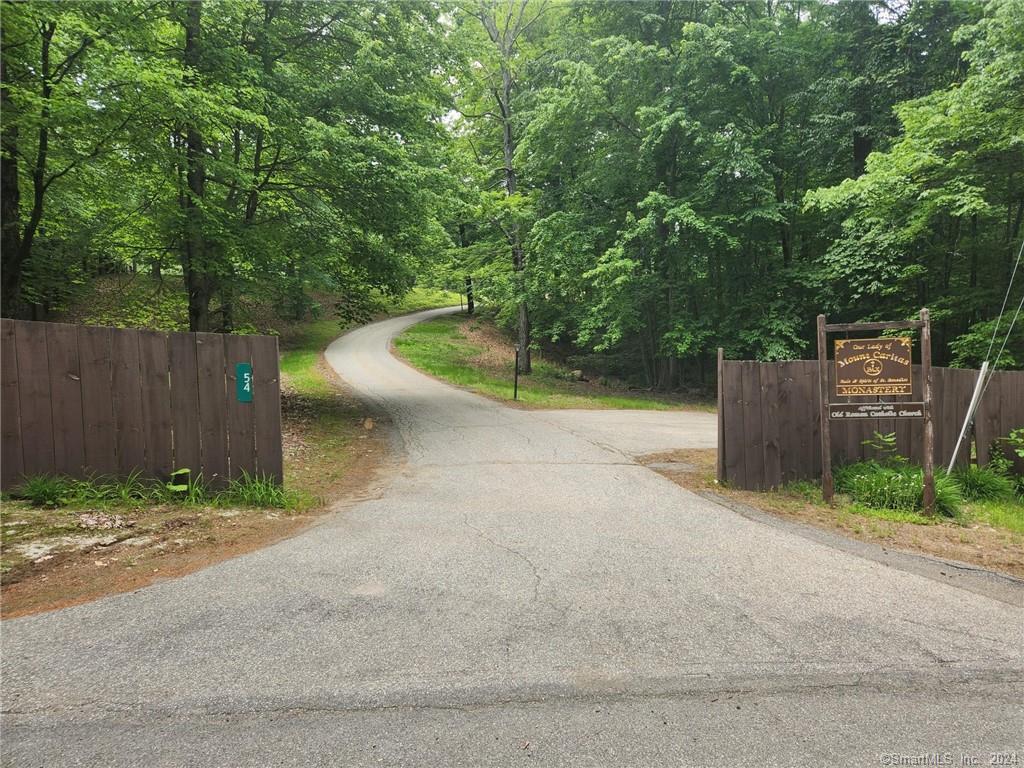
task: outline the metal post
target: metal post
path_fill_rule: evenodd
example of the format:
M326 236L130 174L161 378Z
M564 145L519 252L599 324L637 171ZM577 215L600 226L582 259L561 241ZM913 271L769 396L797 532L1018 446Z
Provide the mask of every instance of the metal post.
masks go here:
M819 364L820 425L822 460L822 490L824 501L831 503L834 496L834 482L832 473L831 460L830 426L828 413L829 405L829 398L827 353L826 318L824 314L820 314L817 319L818 360Z
M931 359L931 344L929 310L925 308L920 311L920 318L923 323L921 331L921 357L923 408L924 413L923 480L923 503L925 515L934 514L935 491L934 482L934 428L932 414L932 382Z
M520 350L518 343L515 348L515 360L514 383L514 400L518 400L518 384L519 372Z
M947 473L951 473L964 441L977 409L979 403L989 364L988 360L984 360L977 379L968 410L966 415L947 469ZM968 452L968 463L970 463L970 457Z

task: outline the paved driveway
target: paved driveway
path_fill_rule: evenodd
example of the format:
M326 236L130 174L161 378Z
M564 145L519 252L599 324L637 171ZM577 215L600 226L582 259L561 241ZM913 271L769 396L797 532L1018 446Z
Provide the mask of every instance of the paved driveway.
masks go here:
M332 344L327 359L354 388L395 420L403 457L378 497L348 508L293 539L170 582L53 613L3 623L3 766L579 765L584 766L885 765L895 754L950 753L976 756L987 766L990 752L1022 750L1022 609L856 556L744 517L684 490L631 460L638 453L710 444L715 420L707 415L516 411L422 376L387 354L389 339L428 312L363 327Z

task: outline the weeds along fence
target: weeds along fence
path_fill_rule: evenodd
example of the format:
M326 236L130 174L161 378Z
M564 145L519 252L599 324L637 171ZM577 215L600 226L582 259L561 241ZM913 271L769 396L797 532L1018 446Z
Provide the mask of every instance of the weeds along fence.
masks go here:
M2 319L0 326L0 351L2 455L0 459L0 486L5 490L17 485L23 477L42 474L60 474L74 477L144 475L166 480L174 470L186 468L216 488L245 473L283 480L279 374L277 338L265 336L244 336L202 333L172 333Z
M797 480L821 478L818 361L762 363L754 361L724 361L719 377L718 480L741 489L764 490ZM877 433L895 434L897 452L920 464L923 451L923 419L860 419L831 421L831 449L833 465L880 457L878 451L864 443ZM1012 430L1024 426L1024 372L995 372L976 413L973 432L977 463L987 465L992 445ZM937 467L948 466L974 389L978 370L932 367L932 397L935 440L934 458ZM971 459L971 440L966 438L957 456L956 464L964 467ZM920 367L914 365L912 402L922 400ZM880 397L847 398L851 402L878 402ZM829 391L834 391L834 366L829 365ZM1017 471L1024 470L1018 459Z

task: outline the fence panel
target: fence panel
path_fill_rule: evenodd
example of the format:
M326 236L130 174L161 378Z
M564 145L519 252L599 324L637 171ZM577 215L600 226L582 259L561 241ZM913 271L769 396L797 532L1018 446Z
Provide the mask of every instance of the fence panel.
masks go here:
M3 318L0 322L0 380L0 487L7 488L23 475L20 417L19 388L14 321Z
M145 470L145 437L142 402L139 332L130 330L113 330L111 338L112 390L114 402L116 433L116 446L119 473L123 475Z
M226 484L229 474L228 444L225 387L225 364L223 336L219 334L195 333L198 371L199 421L201 426L202 468L204 480L213 487L221 487Z
M240 402L234 394L237 390L237 364L242 363L252 364L250 341L248 337L231 335L224 338L225 365L227 380L227 433L230 452L230 478L235 479L242 477L243 473L253 476L257 474L256 454L254 434L254 425L253 402Z
M47 474L123 476L135 471L165 480L177 468L188 468L216 487L245 473L283 480L277 338L124 330L4 319L0 331L2 387L2 471L0 487L9 489L31 474ZM251 364L254 380L252 401L241 401L236 393L237 364Z
M15 328L16 353L19 387L20 425L24 443L22 454L23 471L27 474L35 474L52 471L55 465L52 413L50 405L50 383L45 326L40 324L19 324Z
M821 477L818 371L818 361L792 361L773 363L723 360L720 387L721 406L719 444L720 479L736 487L753 490L775 487L784 482ZM878 457L880 452L866 444L876 432L884 434L896 433L898 452L919 464L922 458L923 423L918 419L869 419L832 422L832 459L835 464ZM980 465L988 462L991 444L1024 424L1024 372L999 372L994 375L975 418L974 433ZM968 408L978 372L973 370L933 368L933 405L936 466L944 467L948 464ZM957 455L957 466L964 466L970 459L970 432ZM919 366L914 366L912 401L922 398ZM1018 471L1024 471L1024 461L1004 450L1016 463ZM860 397L850 402L875 402L881 398ZM834 372L830 366L830 391Z
M199 417L197 349L194 337L186 333L170 333L168 339L173 440L174 448L174 465L176 469L188 469L194 478L202 473L202 459Z
M153 331L140 331L138 338L139 343L140 371L139 377L142 409L142 424L146 449L146 465L149 472L158 477L168 477L174 469L172 433L172 413L170 388L168 339L166 334Z
M53 324L46 327L46 346L50 379L50 394L54 439L54 467L57 472L63 474L71 473L85 464L85 443L81 380L77 332L74 326Z
M83 411L85 422L85 449L87 470L100 475L112 475L117 473L117 441L113 407L111 357L111 328L81 326L78 330L79 349L81 362Z
M281 433L280 383L279 378L277 337L250 337L253 367L253 399L255 422L255 438L257 465L260 474L283 483L283 461Z

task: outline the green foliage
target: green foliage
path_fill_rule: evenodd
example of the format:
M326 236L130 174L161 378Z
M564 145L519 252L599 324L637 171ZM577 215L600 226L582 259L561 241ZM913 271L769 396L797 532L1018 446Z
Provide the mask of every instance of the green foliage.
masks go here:
M64 505L68 496L70 485L69 481L65 478L57 476L36 475L26 478L12 493L12 498L28 500L33 506L42 507L58 507Z
M215 493L203 480L201 475L193 475L189 469L181 468L172 473L170 480L164 483L144 478L137 471L123 478L94 477L87 479L77 479L60 476L39 475L27 478L12 493L13 498L26 500L35 506L56 508L61 507L135 507L147 505L171 504L189 506L226 506L269 507L283 509L296 509L310 506L313 502L307 495L286 489L269 478L243 473L243 477L232 480L224 490Z
M990 469L972 465L966 468L954 472L953 477L961 489L964 498L970 501L995 501L1013 498L1015 488L1013 482L1006 476Z
M1014 452L1017 457L1024 459L1024 428L1019 428L1011 431L1007 438L1003 440L1009 448Z
M837 468L834 478L836 491L849 495L854 501L867 507L913 513L923 509L923 475L920 468L909 466L896 466L883 464L873 461L864 461ZM963 499L961 489L955 479L940 471L935 474L935 508L941 514L948 517L956 517L960 515Z
M907 459L897 453L897 440L895 432L887 433L884 434L874 430L873 437L861 443L881 454L881 462L897 466L907 463Z
M459 317L443 317L417 324L404 331L395 341L395 347L402 357L418 368L446 381L497 399L510 401L513 396L514 352L507 350L506 365L498 367L492 363L482 364L480 356L485 350L467 339L461 331ZM519 400L526 404L547 408L597 408L668 409L680 405L667 400L638 394L599 392L574 386L568 380L567 371L562 367L544 360L537 360L531 377L520 377Z
M64 308L99 275L148 273L176 288L117 311L118 322L136 326L230 330L244 326L239 309L253 296L277 307L282 315L301 319L311 310L314 289L351 297L356 305L375 288L394 295L410 288L420 267L448 245L448 236L436 220L455 181L439 169L448 138L440 119L448 108L447 73L454 58L438 6L430 3L260 3L247 0L159 3L126 0L118 3L13 4L4 11L4 175L16 183L4 186L4 308L41 319ZM85 320L106 323L111 319L100 307ZM187 287L187 313L177 302L183 295L177 286ZM8 276L17 284L8 296Z
M4 200L4 311L46 319L95 294L101 299L72 320L169 329L266 330L251 305L271 307L281 316L363 322L419 281L459 289L468 273L505 328L519 325L522 305L538 343L607 363L608 371L658 389L709 383L718 346L731 358L781 359L806 356L814 345L813 316L826 310L836 321L910 317L925 302L932 310L936 364L976 365L984 355L1022 230L1019 207L1024 179L1024 0L952 3L926 0L885 8L879 3L496 2L257 2L242 0L166 3L126 0L116 3L12 3L4 7L3 122ZM1024 363L1024 326L1019 325L997 363L1001 368Z
M513 56L517 195L500 202L503 120L496 118L477 74L457 96L459 110L454 163L473 193L452 209L449 230L459 244L448 252L447 274L476 274L506 327L518 324L517 304L525 298L536 339L632 369L654 388L706 381L719 345L733 358L784 359L807 355L814 345L813 317L824 309L839 322L910 317L926 302L932 310L936 364L974 364L999 304L1021 231L1017 210L1024 167L1021 142L1022 0L956 4L924 1L882 11L876 3L580 3L550 11L526 36L534 67ZM513 225L524 239L526 270L514 275L506 257ZM1024 361L1024 331L1013 336L999 365ZM480 58L484 74L495 60Z
M1024 534L1024 499L1013 500L979 501L970 506L970 519L974 522L1012 531L1019 534Z
M218 494L214 500L218 505L291 509L304 505L309 505L309 500L301 494L286 489L272 479L260 476L252 476L243 471L242 477L232 480L224 491Z

